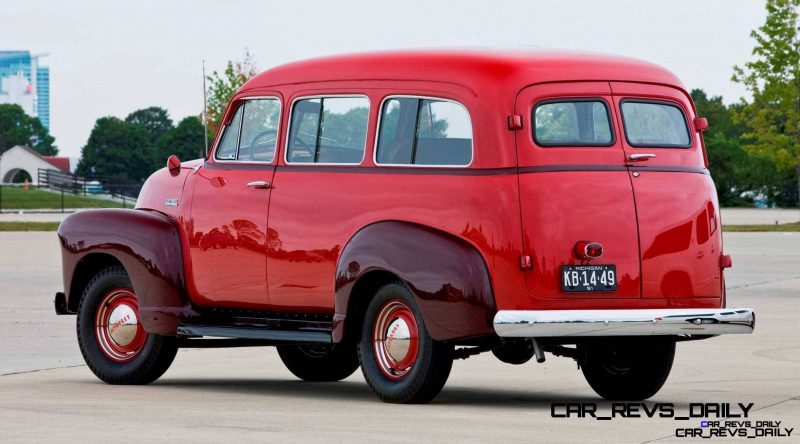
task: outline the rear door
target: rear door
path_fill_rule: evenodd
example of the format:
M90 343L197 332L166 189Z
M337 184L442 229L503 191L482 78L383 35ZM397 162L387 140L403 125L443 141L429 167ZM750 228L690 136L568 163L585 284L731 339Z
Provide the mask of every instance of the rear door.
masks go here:
M721 295L721 271L719 265L721 242L718 205L714 185L705 167L701 136L694 128L693 120L696 116L691 102L681 90L664 86L618 82L611 82L614 103L618 111L618 126L624 129L620 138L630 170L637 210L642 261L642 298L717 297Z
M608 82L584 82L533 85L519 92L515 106L515 113L523 117L523 129L516 131L524 250L533 259L533 269L527 273L527 287L532 298L557 300L572 299L612 299L640 297L640 264L634 199L620 135L614 125L616 118L610 86ZM581 291L568 291L562 284L574 284L572 272L566 277L564 266L604 265L613 267L614 273L594 276L596 281L591 290L581 285ZM603 255L595 259L581 258L575 249L583 241L603 245ZM591 281L593 275L580 273L579 280Z

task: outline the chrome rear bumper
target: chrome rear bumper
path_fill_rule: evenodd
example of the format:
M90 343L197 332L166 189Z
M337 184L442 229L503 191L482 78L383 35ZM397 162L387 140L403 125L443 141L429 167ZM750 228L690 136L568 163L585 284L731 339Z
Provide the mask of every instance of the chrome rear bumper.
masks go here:
M749 334L753 332L755 321L755 315L751 308L732 308L728 309L643 309L621 310L501 310L494 317L494 329L500 337L532 337L609 336L687 335Z

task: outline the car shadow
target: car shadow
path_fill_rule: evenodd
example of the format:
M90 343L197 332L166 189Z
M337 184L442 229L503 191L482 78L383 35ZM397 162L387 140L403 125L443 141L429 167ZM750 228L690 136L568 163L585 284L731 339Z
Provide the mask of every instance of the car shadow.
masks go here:
M290 396L296 398L322 399L375 402L377 398L363 381L347 381L320 383L295 380L245 379L227 379L213 378L209 379L165 378L155 383L150 387L183 388L197 391L222 392L234 394ZM480 408L489 406L543 410L549 411L552 403L595 403L602 405L610 403L588 395L580 396L555 391L517 390L456 386L446 386L440 394L432 401L432 405L448 405ZM565 390L575 391L584 389L576 387Z
M374 399L374 395L366 385L357 381L321 382L306 382L298 380L241 379L223 379L217 378L205 379L164 378L151 385L153 386L175 388L184 388L198 391L223 392L234 394L258 394L266 396L272 395L315 398L320 399L366 400Z

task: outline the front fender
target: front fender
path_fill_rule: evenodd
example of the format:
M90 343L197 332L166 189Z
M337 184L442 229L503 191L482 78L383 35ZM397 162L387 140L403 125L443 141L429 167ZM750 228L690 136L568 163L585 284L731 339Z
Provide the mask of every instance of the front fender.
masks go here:
M180 318L191 316L193 312L186 296L181 244L179 230L171 218L155 211L118 209L81 210L69 216L60 224L58 233L62 248L63 273L67 305L74 308L82 294L73 294L73 283L84 259L98 255L112 256L124 266L130 278L137 297L142 325L148 332L162 334L175 334Z
M386 221L372 224L363 228L353 236L343 250L337 265L335 299L335 317L333 339L337 342L342 340L349 307L355 298L373 296L353 294L354 286L362 276L374 271L389 272L401 279L410 290L422 312L424 321L430 335L436 340L451 340L495 334L491 323L496 310L488 269L478 250L466 241L450 234L429 227L401 221Z

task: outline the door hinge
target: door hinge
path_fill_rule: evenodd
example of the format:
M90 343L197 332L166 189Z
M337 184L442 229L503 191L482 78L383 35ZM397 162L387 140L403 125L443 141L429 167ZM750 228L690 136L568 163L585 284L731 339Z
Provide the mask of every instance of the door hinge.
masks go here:
M524 271L528 271L533 269L533 265L532 258L530 255L522 255L519 259L519 265L521 270Z
M517 114L512 115L508 116L507 121L509 130L519 130L523 128L523 123L522 116Z

